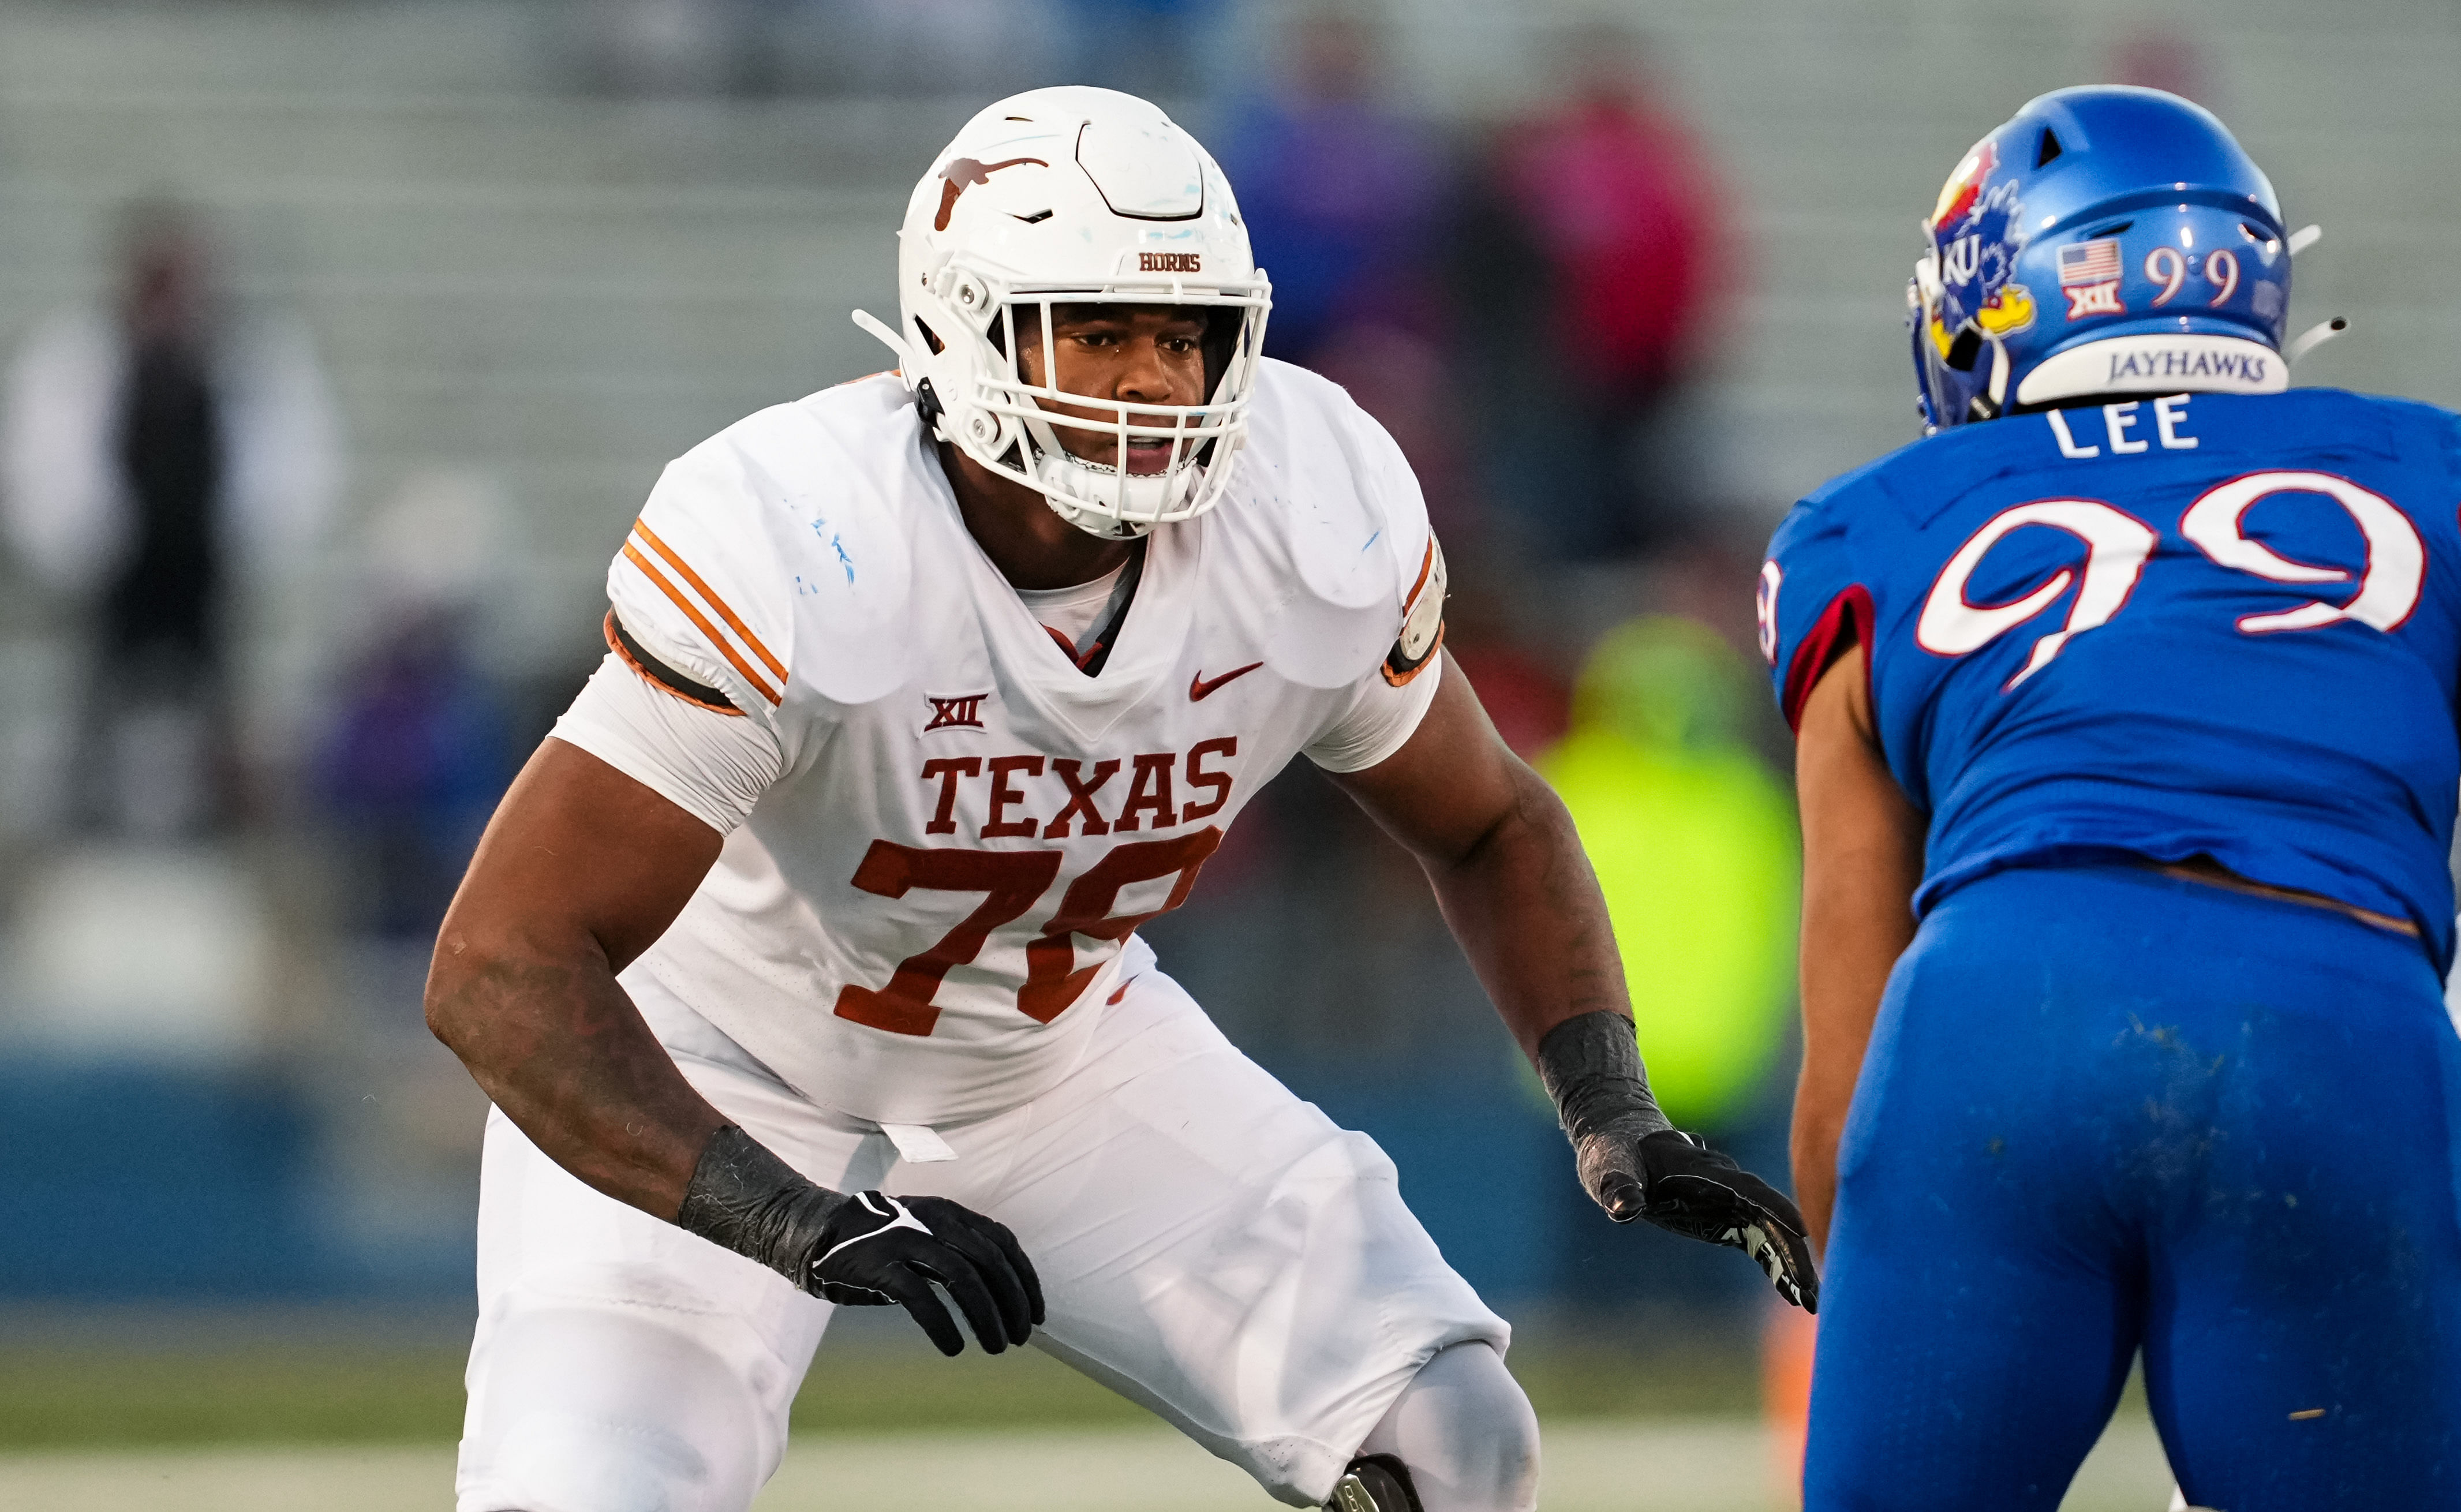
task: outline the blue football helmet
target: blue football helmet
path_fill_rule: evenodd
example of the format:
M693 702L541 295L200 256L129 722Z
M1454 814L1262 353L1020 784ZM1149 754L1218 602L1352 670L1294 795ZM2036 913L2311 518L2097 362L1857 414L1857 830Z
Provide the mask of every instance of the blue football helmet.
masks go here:
M1924 226L1930 244L1907 293L1918 405L1927 432L2088 394L2194 392L2275 393L2288 385L2281 347L2292 265L2274 189L2216 117L2186 99L2151 89L2110 86L2065 89L2039 96L1973 148L1952 173Z

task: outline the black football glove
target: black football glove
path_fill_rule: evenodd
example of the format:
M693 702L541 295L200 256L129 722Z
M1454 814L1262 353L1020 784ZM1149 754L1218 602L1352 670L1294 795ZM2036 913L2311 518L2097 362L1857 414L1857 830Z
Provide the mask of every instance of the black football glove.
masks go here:
M1600 1139L1581 1155L1584 1184L1612 1219L1621 1224L1638 1218L1683 1237L1741 1249L1761 1266L1782 1298L1816 1314L1819 1286L1800 1211L1792 1201L1693 1135L1663 1127L1634 1140Z
M849 1196L817 1186L737 1127L728 1125L714 1136L704 1150L676 1221L679 1225L778 1270L809 1293L844 1306L902 1305L943 1354L954 1356L964 1349L963 1336L931 1285L943 1287L989 1354L1027 1341L1032 1328L1045 1320L1044 1301L1035 1269L1007 1227L945 1198L896 1198L872 1190Z
M1819 1284L1800 1211L1790 1200L1695 1137L1673 1129L1648 1090L1629 1018L1609 1011L1571 1018L1549 1033L1539 1046L1538 1068L1573 1143L1581 1184L1616 1223L1641 1219L1684 1237L1742 1249L1761 1266L1781 1297L1816 1314Z

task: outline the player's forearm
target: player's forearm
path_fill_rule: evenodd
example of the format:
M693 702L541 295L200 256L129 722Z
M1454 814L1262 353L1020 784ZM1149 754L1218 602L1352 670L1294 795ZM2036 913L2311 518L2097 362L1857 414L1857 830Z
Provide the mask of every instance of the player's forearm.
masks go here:
M579 747L552 738L541 743L491 820L443 923L426 990L427 1022L495 1102L546 1155L598 1190L663 1218L674 1218L709 1135L726 1122L689 1086L616 982L613 972L647 949L674 919L716 859L722 839L708 823Z
M1793 1181L1815 1247L1825 1249L1836 1187L1836 1154L1877 1013L1892 971L1915 933L1910 903L1922 868L1918 823L1891 786L1882 791L1869 778L1860 793L1842 792L1816 751L1804 765L1806 863L1801 947L1800 998L1804 1028L1804 1060L1796 1094L1791 1143Z
M1825 1246L1836 1187L1836 1153L1872 1029L1892 970L1915 932L1911 903L1923 872L1925 823L1895 783L1872 728L1861 648L1854 648L1825 674L1805 705L1798 733L1797 778L1805 855L1800 993L1805 1032L1804 1064L1798 1087L1791 1151L1796 1190L1814 1242Z
M1836 1185L1836 1156L1844 1120L1844 1107L1821 1104L1799 1083L1790 1135L1789 1152L1793 1191L1805 1219L1815 1257L1825 1257L1826 1243L1833 1210Z
M1635 1038L1626 982L1601 891L1563 802L1537 774L1508 755L1488 769L1494 799L1468 811L1486 823L1462 827L1463 844L1417 847L1449 924L1508 1026L1541 1075L1573 1146L1580 1184L1616 1223L1643 1219L1692 1238L1743 1249L1760 1265L1786 1300L1816 1310L1819 1283L1791 1202L1698 1139L1673 1129L1651 1095Z
M1555 794L1536 774L1517 764L1512 802L1476 844L1452 862L1426 860L1428 874L1448 925L1524 1054L1535 1058L1538 1043L1554 1027L1579 1014L1606 1011L1630 1016L1629 994L1602 893L1568 813Z
M1911 880L1899 876L1906 862L1894 849L1879 848L1826 857L1808 869L1802 945L1801 998L1805 1030L1804 1064L1798 1081L1791 1141L1794 1185L1816 1247L1825 1247L1836 1185L1836 1153L1890 971L1912 936Z
M689 1085L649 1029L592 944L547 949L526 943L479 938L448 918L427 986L427 1019L431 1029L460 1059L494 1103L550 1159L599 1191L669 1221L675 1217L708 1138L728 1121Z

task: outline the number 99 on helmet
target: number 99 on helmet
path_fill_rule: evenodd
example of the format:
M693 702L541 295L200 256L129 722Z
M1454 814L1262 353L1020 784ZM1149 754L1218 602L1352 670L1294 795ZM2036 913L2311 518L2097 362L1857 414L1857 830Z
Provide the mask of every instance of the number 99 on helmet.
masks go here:
M2273 186L2218 119L2197 105L2161 91L2111 85L2063 90L2039 96L1973 148L1952 173L1923 228L1928 244L1907 292L1917 398L1926 432L2086 395L2188 392L2275 393L2288 385L2281 347L2292 264Z
M1111 90L1071 86L1034 90L990 105L963 127L914 189L899 236L900 325L894 332L862 310L853 318L894 349L928 430L987 469L1040 494L1064 520L1099 537L1126 538L1202 514L1222 499L1246 433L1270 302L1270 282L1254 265L1247 230L1224 173L1198 142L1151 103ZM1035 382L1020 357L1027 347L1053 353L1055 309L1095 304L1198 308L1206 314L1204 403L1178 405L1124 402L1058 389L1055 362ZM1066 444L1070 435L1117 444L1080 447L1124 462L1130 441L1167 442L1167 461L1153 473L1085 460Z

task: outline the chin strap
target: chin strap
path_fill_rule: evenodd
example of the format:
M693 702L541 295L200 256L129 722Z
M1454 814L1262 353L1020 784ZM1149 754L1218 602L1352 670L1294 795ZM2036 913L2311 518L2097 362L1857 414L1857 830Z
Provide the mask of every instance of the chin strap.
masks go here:
M896 374L912 395L927 437L940 437L939 422L945 408L928 378L918 378L912 350L890 327L862 309L850 311L852 323L887 345L898 360Z
M1999 336L1985 332L1985 340L1992 356L1992 367L1985 393L1974 395L1969 402L1969 419L1987 420L1998 417L2005 409L2006 394L2011 363L2004 342Z

